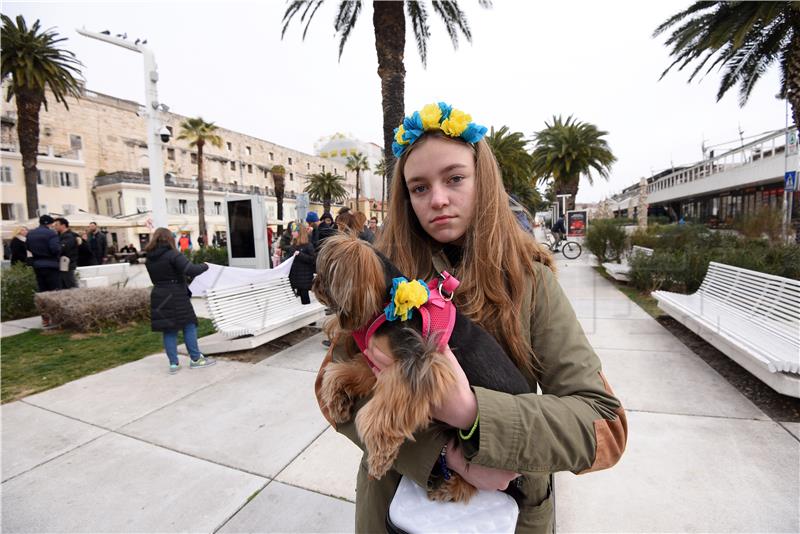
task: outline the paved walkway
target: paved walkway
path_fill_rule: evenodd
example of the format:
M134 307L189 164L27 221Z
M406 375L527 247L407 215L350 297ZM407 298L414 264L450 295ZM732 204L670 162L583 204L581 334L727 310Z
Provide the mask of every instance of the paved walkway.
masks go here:
M345 532L353 530L355 475L360 453L349 441L333 432L319 413L312 391L315 374L324 352L317 335L256 365L225 361L212 368L167 375L165 355L159 354L2 406L2 531L7 532L177 532ZM567 473L557 475L558 531L573 532L800 532L800 424L774 423L661 326L580 260L560 263L560 280L603 364L606 375L628 411L630 433L627 452L615 469L580 477Z

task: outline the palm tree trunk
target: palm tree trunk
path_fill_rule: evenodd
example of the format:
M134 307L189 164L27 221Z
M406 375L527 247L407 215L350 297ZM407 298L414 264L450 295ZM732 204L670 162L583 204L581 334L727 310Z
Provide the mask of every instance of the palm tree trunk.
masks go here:
M204 142L200 139L197 144L198 152L197 158L198 174L198 207L199 229L199 236L201 238L201 247L204 247L207 242L207 232L205 216L204 186L203 167L203 150Z
M275 186L275 192L277 208L277 219L281 221L283 220L283 204L285 189L284 176L273 174L273 179ZM277 235L283 235L283 226L280 222L277 226Z
M360 211L359 199L360 197L360 171L356 169L356 210L354 211Z
M37 158L39 142L39 113L43 98L43 93L35 90L17 88L15 88L18 121L17 130L24 173L24 180L26 192L27 218L33 218L39 215Z
M325 213L329 213L331 209L331 197L327 197L323 199L323 214Z
M787 98L792 109L792 117L796 128L800 126L800 22L795 27L788 54L786 58L786 72ZM795 17L800 20L800 15Z
M404 119L404 84L405 70L404 66L405 28L404 2L374 0L373 5L373 21L378 61L378 74L381 80L383 119L384 155L386 163L387 189L391 192L391 180L395 159L392 151L393 131Z
M383 222L384 216L385 193L386 185L386 176L384 173L382 176L382 186L381 207L381 222Z

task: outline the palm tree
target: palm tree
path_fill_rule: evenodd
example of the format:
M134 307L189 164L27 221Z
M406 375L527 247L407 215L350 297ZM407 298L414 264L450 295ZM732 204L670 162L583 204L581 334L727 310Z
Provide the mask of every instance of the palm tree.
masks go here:
M384 154L387 163L387 178L389 186L394 160L392 149L393 131L404 119L404 84L405 74L404 61L406 20L403 10L405 6L413 30L418 50L424 67L427 61L427 44L430 37L427 9L423 3L415 0L397 1L386 1L374 0L373 5L373 23L378 61L378 74L381 80L383 119ZM456 0L432 2L433 10L442 20L453 45L457 50L459 31L470 43L472 38L465 14L461 10ZM340 35L339 48L339 58L361 12L362 0L340 2L334 25L335 31ZM300 22L306 22L303 34L304 40L312 19L324 0L292 0L284 13L282 39L292 19L300 12ZM491 0L477 0L483 8L491 7Z
M361 171L366 171L370 170L370 166L365 154L358 152L347 157L346 164L347 169L356 173L356 211L360 211L360 207L359 203L360 197L360 175Z
M309 196L310 200L323 203L323 212L330 212L332 201L339 203L346 199L348 195L344 185L344 177L328 172L314 174L309 177L309 181L304 190Z
M568 201L568 208L573 209L579 186L579 181L583 174L593 186L592 169L607 180L611 166L616 160L604 138L607 132L598 130L596 126L578 121L569 116L564 122L560 116L553 118L552 124L545 123L545 129L534 133L535 147L532 154L533 160L533 173L540 183L552 180L557 194L572 194Z
M385 158L381 158L381 160L375 165L374 170L375 173L381 176L382 182L381 209L381 219L383 220L384 216L384 212L385 196L386 187L387 167Z
M670 28L675 28L665 44L672 47L670 54L674 61L662 74L662 78L674 67L680 70L694 62L698 62L689 78L689 82L713 59L705 74L720 64L724 71L717 96L718 101L731 88L738 85L740 107L746 103L756 82L773 62L779 62L781 73L781 83L779 96L788 100L792 107L794 123L800 125L800 12L797 2L786 1L756 2L733 1L729 2L696 2L686 9L670 17L655 30L654 38Z
M497 132L492 126L486 140L493 152L501 171L504 185L507 191L511 193L516 189L533 183L533 159L527 148L528 142L523 137L523 132L509 132L509 126L502 126Z
M283 219L283 204L285 189L285 168L281 165L275 165L269 170L272 174L274 183L277 208L277 219L282 222ZM280 236L283 232L283 225L279 223L277 227L277 235Z
M16 25L7 15L2 15L2 49L0 53L0 62L2 66L2 81L11 76L12 80L8 87L7 102L15 96L18 119L17 131L24 173L28 218L36 217L39 209L37 184L38 180L37 159L39 140L39 114L42 104L47 108L45 89L49 88L57 102L61 102L68 109L67 96L79 97L81 89L79 80L81 73L79 67L83 66L74 53L57 47L57 43L67 40L50 29L42 31L38 19L29 30L23 16L16 16Z
M214 133L217 129L213 122L209 123L205 122L201 117L185 119L180 126L181 130L177 140L189 140L189 147L197 147L197 168L198 202L199 234L202 239L201 246L205 246L207 242L207 230L205 216L204 181L203 163L204 159L203 151L206 141L218 148L222 146L222 138Z

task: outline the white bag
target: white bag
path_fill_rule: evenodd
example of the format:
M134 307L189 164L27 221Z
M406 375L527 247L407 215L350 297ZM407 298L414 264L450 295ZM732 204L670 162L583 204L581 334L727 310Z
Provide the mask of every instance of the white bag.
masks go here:
M413 534L438 533L444 532L453 533L514 533L519 510L516 500L503 492L481 490L466 504L452 502L448 503L432 501L428 498L425 490L406 477L402 477L401 481L390 505L387 523L397 531Z

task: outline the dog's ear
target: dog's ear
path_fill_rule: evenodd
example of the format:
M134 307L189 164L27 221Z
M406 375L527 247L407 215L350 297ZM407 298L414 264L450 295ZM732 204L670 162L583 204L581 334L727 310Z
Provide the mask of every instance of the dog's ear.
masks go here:
M355 330L365 325L380 313L385 303L387 290L383 265L375 250L366 242L344 233L326 239L317 261L317 285L314 289L323 293L330 307L335 311L341 327L346 330Z

